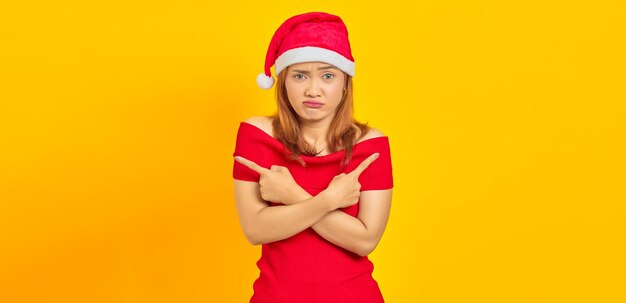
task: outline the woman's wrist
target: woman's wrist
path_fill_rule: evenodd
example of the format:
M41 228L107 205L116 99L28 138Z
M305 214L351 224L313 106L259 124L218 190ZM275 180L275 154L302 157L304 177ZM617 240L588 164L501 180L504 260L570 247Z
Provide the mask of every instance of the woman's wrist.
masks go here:
M300 186L296 186L287 202L288 203L287 205L295 204L301 202L310 198L314 196L311 195L305 190L301 187Z
M338 208L335 201L334 196L334 195L327 190L329 189L325 189L316 195L316 197L319 197L322 202L326 204L333 210L337 209Z

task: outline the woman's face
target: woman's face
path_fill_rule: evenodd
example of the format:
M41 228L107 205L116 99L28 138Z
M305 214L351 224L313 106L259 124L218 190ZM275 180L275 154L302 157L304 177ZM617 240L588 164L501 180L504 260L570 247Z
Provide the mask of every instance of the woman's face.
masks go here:
M289 101L291 105L303 121L317 122L325 120L332 121L338 106L342 100L346 78L344 72L329 64L321 62L306 62L291 65L286 69L287 74L285 82L286 89Z

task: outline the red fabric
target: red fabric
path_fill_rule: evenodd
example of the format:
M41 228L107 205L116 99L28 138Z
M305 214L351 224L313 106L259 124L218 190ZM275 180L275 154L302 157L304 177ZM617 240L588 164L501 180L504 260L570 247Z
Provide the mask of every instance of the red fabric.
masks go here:
M355 302L378 303L384 301L377 283L372 276L373 264L366 256L362 257L329 242L317 234L311 227L289 238L262 245L262 254L257 263L260 273L253 285L254 294L249 302L254 303L276 303L291 302L304 303ZM357 143L353 148L352 159L344 171L339 170L340 162L346 154L344 150L320 157L308 156L300 156L308 164L304 168L297 162L288 160L284 155L286 148L276 139L252 124L241 122L238 132L234 156L242 156L266 168L274 164L288 167L296 182L313 196L325 189L335 175L352 171L366 158L375 152L379 152L380 156L360 175L361 191L393 188L393 182L389 143L386 136L373 138ZM233 179L258 182L261 175L234 160ZM357 217L359 203L341 210L350 215ZM281 205L270 201L270 206Z

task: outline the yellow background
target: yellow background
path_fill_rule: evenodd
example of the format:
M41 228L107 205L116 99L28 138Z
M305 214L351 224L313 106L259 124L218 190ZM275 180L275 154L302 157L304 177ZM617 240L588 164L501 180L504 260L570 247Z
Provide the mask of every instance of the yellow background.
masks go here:
M232 156L238 124L249 116L274 112L273 92L257 88L254 77L263 70L264 57L273 32L287 17L309 11L325 11L340 15L348 26L356 67L355 88L356 116L390 136L395 186L391 217L383 239L370 257L375 265L374 273L387 302L626 302L625 191L625 69L626 6L620 1L428 1L417 3L342 1L336 4L289 1L221 1L3 1L0 5L0 302L247 302L252 293L260 247L247 244L236 217L232 184Z

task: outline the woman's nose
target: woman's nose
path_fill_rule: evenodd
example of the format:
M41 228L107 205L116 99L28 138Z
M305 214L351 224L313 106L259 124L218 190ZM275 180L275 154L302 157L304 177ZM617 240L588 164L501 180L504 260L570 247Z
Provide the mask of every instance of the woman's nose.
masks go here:
M307 96L319 96L319 94L320 90L316 81L310 81L310 82L305 92Z

